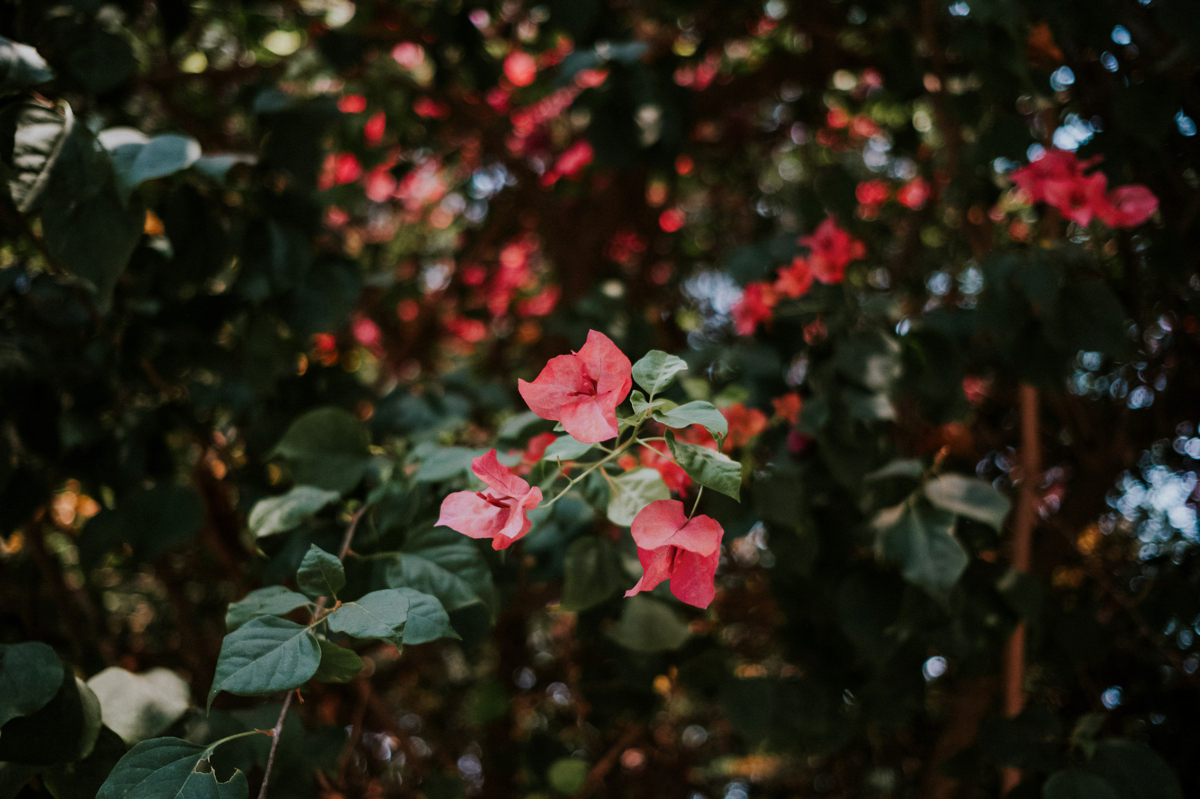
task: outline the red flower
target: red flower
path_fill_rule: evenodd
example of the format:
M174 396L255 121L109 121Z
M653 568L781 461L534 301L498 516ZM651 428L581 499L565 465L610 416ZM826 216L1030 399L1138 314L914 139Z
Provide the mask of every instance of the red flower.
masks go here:
M711 603L715 594L713 579L719 559L719 552L723 529L715 520L703 514L688 520L682 502L675 500L658 500L647 505L633 520L631 530L644 571L640 580L625 596L652 589L665 580L670 579L671 592L683 602L703 608Z
M772 400L775 415L794 425L798 420L803 405L801 397L797 393L793 392Z
M766 415L760 410L748 408L743 403L735 403L720 410L728 424L728 441L732 447L739 447L744 446L766 429L768 422Z
M493 549L505 549L528 532L532 525L525 514L540 503L543 495L539 487L533 487L500 464L494 449L472 461L472 472L489 487L482 492L462 491L451 493L443 501L437 525L448 527L473 538L492 538Z
M931 193L929 184L921 177L915 177L901 188L897 193L897 200L907 208L916 210L922 208L928 200Z
M1080 225L1086 227L1097 213L1097 209L1107 204L1106 194L1107 180L1103 173L1096 173L1089 176L1075 176L1045 181L1041 189L1046 202L1057 209L1063 216Z
M503 70L506 78L515 86L522 87L532 84L536 78L537 66L535 59L530 55L520 51L516 51L507 56L503 65Z
M349 94L339 98L337 105L339 111L343 113L360 113L366 109L367 103L365 96L354 94Z
M606 335L593 330L579 352L552 358L533 382L518 380L518 390L533 412L544 419L560 421L567 433L581 442L594 443L614 438L618 432L615 409L627 396L632 386L631 362Z
M752 335L759 323L771 317L773 307L777 304L778 300L774 287L770 284L763 282L755 282L747 285L740 300L734 305L732 312L737 332L741 335Z
M384 111L378 111L370 116L364 126L364 139L369 146L378 146L382 141L386 127L386 115Z
M806 258L798 256L792 260L791 265L780 270L779 275L774 285L774 289L784 296L795 299L807 293L811 286L814 278L812 269Z
M1070 180L1083 177L1085 169L1089 168L1097 162L1098 158L1081 162L1073 152L1056 149L1050 149L1040 158L1026 166L1013 172L1011 178L1016 185L1028 194L1033 202L1042 202L1047 200L1046 193L1047 184L1052 181Z
M817 280L829 284L842 282L846 266L851 262L865 256L865 247L863 243L839 228L834 218L830 215L818 227L811 236L800 237L798 244L810 248L809 263Z
M857 185L855 194L858 202L864 205L874 206L883 204L888 199L890 192L887 184L878 179L861 182Z
M1116 188L1108 194L1106 204L1095 211L1102 221L1111 228L1122 227L1131 227L1141 224L1147 220L1156 212L1159 203L1155 195L1143 185L1127 185Z

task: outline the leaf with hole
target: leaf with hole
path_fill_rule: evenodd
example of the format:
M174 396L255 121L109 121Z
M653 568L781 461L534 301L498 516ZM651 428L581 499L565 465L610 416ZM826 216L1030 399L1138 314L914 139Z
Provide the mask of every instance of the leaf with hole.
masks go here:
M219 782L208 761L211 751L203 746L176 738L154 738L140 743L122 757L101 787L95 799L238 799L245 799L249 791L245 774L239 770L226 782Z

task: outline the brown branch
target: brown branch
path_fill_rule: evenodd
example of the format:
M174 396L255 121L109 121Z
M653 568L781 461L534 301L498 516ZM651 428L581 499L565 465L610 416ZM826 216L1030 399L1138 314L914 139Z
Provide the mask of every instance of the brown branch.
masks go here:
M584 799L594 792L603 782L605 778L615 765L621 754L633 744L643 734L643 729L639 724L629 728L613 745L588 773L583 787L574 795L573 799Z
M1021 384L1018 389L1021 439L1020 454L1021 480L1018 495L1018 503L1014 519L1012 547L1010 555L1011 568L1018 573L1028 573L1030 569L1032 533L1037 519L1037 483L1041 474L1041 460L1037 390L1031 385ZM1007 717L1016 717L1021 711L1025 702L1024 684L1025 626L1022 621L1007 642L1004 658L1004 710ZM1007 766L1002 771L1002 792L1007 793L1020 782L1020 771Z

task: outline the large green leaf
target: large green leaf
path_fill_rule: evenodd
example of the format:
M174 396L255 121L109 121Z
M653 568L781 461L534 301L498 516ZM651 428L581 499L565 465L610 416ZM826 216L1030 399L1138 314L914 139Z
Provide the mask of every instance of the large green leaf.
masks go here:
M213 684L208 696L208 707L220 691L243 695L255 695L293 689L303 684L316 673L320 660L320 648L317 640L309 628L274 616L263 616L251 620L225 637L218 660Z
M577 459L588 453L595 445L591 443L580 442L569 435L563 435L558 438L547 447L543 455L544 459L551 461L557 460L568 461Z
M393 588L407 587L436 597L449 612L482 602L491 606L493 591L490 572L485 561L470 541L455 533L459 541L421 548L411 552L402 550L388 566L386 577L388 585Z
M661 409L654 411L653 418L666 426L678 429L687 427L693 424L699 424L703 426L714 436L724 437L728 432L728 424L723 414L714 406L710 403L702 401L693 401L668 409Z
M99 790L113 769L127 751L126 745L118 734L104 726L99 732L95 747L87 757L80 760L54 765L42 771L41 777L47 788L56 799L95 799ZM7 799L4 794L0 785L0 799Z
M659 350L651 350L632 366L632 377L651 397L669 386L674 380L677 373L688 368L687 363L678 357Z
M898 506L881 511L873 522L876 532L876 552L882 559L898 564L905 579L927 591L933 597L944 600L961 576L968 563L968 554L953 534L955 517L950 512L906 501Z
M275 585L253 591L241 600L230 605L226 613L226 630L231 632L257 616L268 615L284 616L297 608L307 605L309 600L306 596L292 591L283 586Z
M638 468L613 478L611 482L612 490L606 513L610 521L621 526L629 526L640 511L653 501L670 498L670 491L657 470L646 468Z
M301 591L312 597L325 596L335 598L337 594L346 584L344 566L338 558L314 545L310 545L297 573L297 581Z
M1132 741L1120 739L1109 739L1097 744L1088 768L1111 785L1119 799L1183 799L1183 791L1177 778L1163 758L1147 746Z
M189 683L168 669L158 667L138 675L116 666L103 670L88 680L87 684L99 700L104 724L128 743L136 743L160 734L181 718L192 703Z
M28 642L14 645L0 645L0 727L15 717L32 715L53 699L63 681L63 668L59 658L52 648L42 642Z
M138 744L119 761L97 794L95 799L243 799L248 796L248 784L244 773L237 770L227 783L218 781L208 761L211 752L203 746L176 738L155 738Z
M116 187L112 164L108 156L85 125L76 124L71 126L52 165L42 200L41 218L45 243L51 257L57 265L88 282L95 288L98 307L107 311L115 287L143 233L145 210L139 202L123 203Z
M293 422L274 450L274 454L282 457L287 461L296 482L342 493L349 491L361 480L370 459L370 439L366 427L352 413L336 407L324 407L308 412Z
M932 504L959 515L987 524L999 532L1011 507L1010 500L994 488L992 484L981 479L955 474L945 474L931 480L924 485L924 493Z
M449 617L444 607L435 597L410 588L393 589L404 594L409 602L408 617L403 629L403 641L407 644L419 644L445 637L456 638L460 637L450 624Z
M694 482L731 497L736 500L740 499L741 477L741 465L724 454L708 448L677 441L669 430L666 437L671 452L677 462Z
M585 535L572 542L566 551L564 563L564 581L561 605L565 610L574 611L586 610L606 600L619 590L628 579L620 565L619 556L613 543L602 536Z
M1053 773L1042 787L1042 799L1122 799L1107 781L1096 775L1080 769L1066 769Z
M40 202L50 178L51 170L76 122L70 108L64 104L61 110L31 101L9 104L0 113L0 142L12 142L12 150L6 148L0 153L5 169L5 179L15 205L22 214L38 210Z
M608 636L624 647L637 652L660 652L678 649L687 641L690 635L687 621L673 609L664 603L645 596L637 595L625 600L620 619L606 631Z
M34 765L46 765L80 759L90 754L102 726L100 705L94 693L70 671L62 671L55 695L34 713L10 719L0 730L0 761Z
M249 525L256 538L260 538L293 529L322 509L339 499L340 493L308 485L296 485L286 494L261 500L254 505L249 517Z
M55 74L35 48L0 37L0 94L20 90L52 80Z
M416 482L436 482L459 477L470 472L472 460L482 455L486 454L487 450L462 447L443 447L435 450L423 460L413 478Z

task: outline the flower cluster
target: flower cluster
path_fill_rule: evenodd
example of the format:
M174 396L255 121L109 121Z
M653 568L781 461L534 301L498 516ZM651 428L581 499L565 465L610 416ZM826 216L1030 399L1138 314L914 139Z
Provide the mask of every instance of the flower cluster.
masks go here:
M1053 207L1068 219L1086 227L1095 217L1112 229L1137 226L1148 220L1158 208L1158 200L1147 187L1135 184L1117 187L1109 192L1107 188L1107 177L1101 172L1086 173L1101 159L1095 158L1080 161L1074 152L1050 148L1038 159L1012 173L1012 181L1036 203L1043 202Z
M633 364L604 334L592 330L580 351L552 358L533 381L518 380L518 390L536 416L561 423L568 436L585 445L617 439L600 460L588 464L554 497L543 504L543 493L517 474L530 474L557 437L546 432L533 438L522 453L515 472L501 464L494 449L472 461L472 471L487 487L482 491L457 491L445 497L437 523L474 538L490 538L494 549L506 549L531 530L529 512L540 506L548 507L588 473L612 463L623 471L649 466L661 474L668 489L682 495L692 485L693 477L677 462L659 434L647 442L637 437L642 425L653 426L648 408L621 420L616 409L630 394L633 383ZM707 608L715 596L714 579L723 531L718 521L702 514L686 513L682 501L667 499L647 502L631 521L631 533L644 574L626 596L646 591L669 579L671 591L680 601ZM767 416L761 412L737 404L723 411L727 424L716 429L737 447L747 444L767 426ZM717 450L717 440L697 425L680 431L680 438L695 447ZM550 479L552 483L567 476L563 466ZM637 459L628 451L635 447L642 459Z
M831 215L825 219L812 234L798 238L798 245L809 250L808 256L797 255L789 265L782 268L774 282L752 282L746 286L742 297L734 307L732 313L737 332L741 335L751 335L761 322L771 318L774 307L784 298L794 299L808 293L814 281L826 284L837 284L844 280L846 267L852 262L863 258L866 252L864 243L840 228Z

